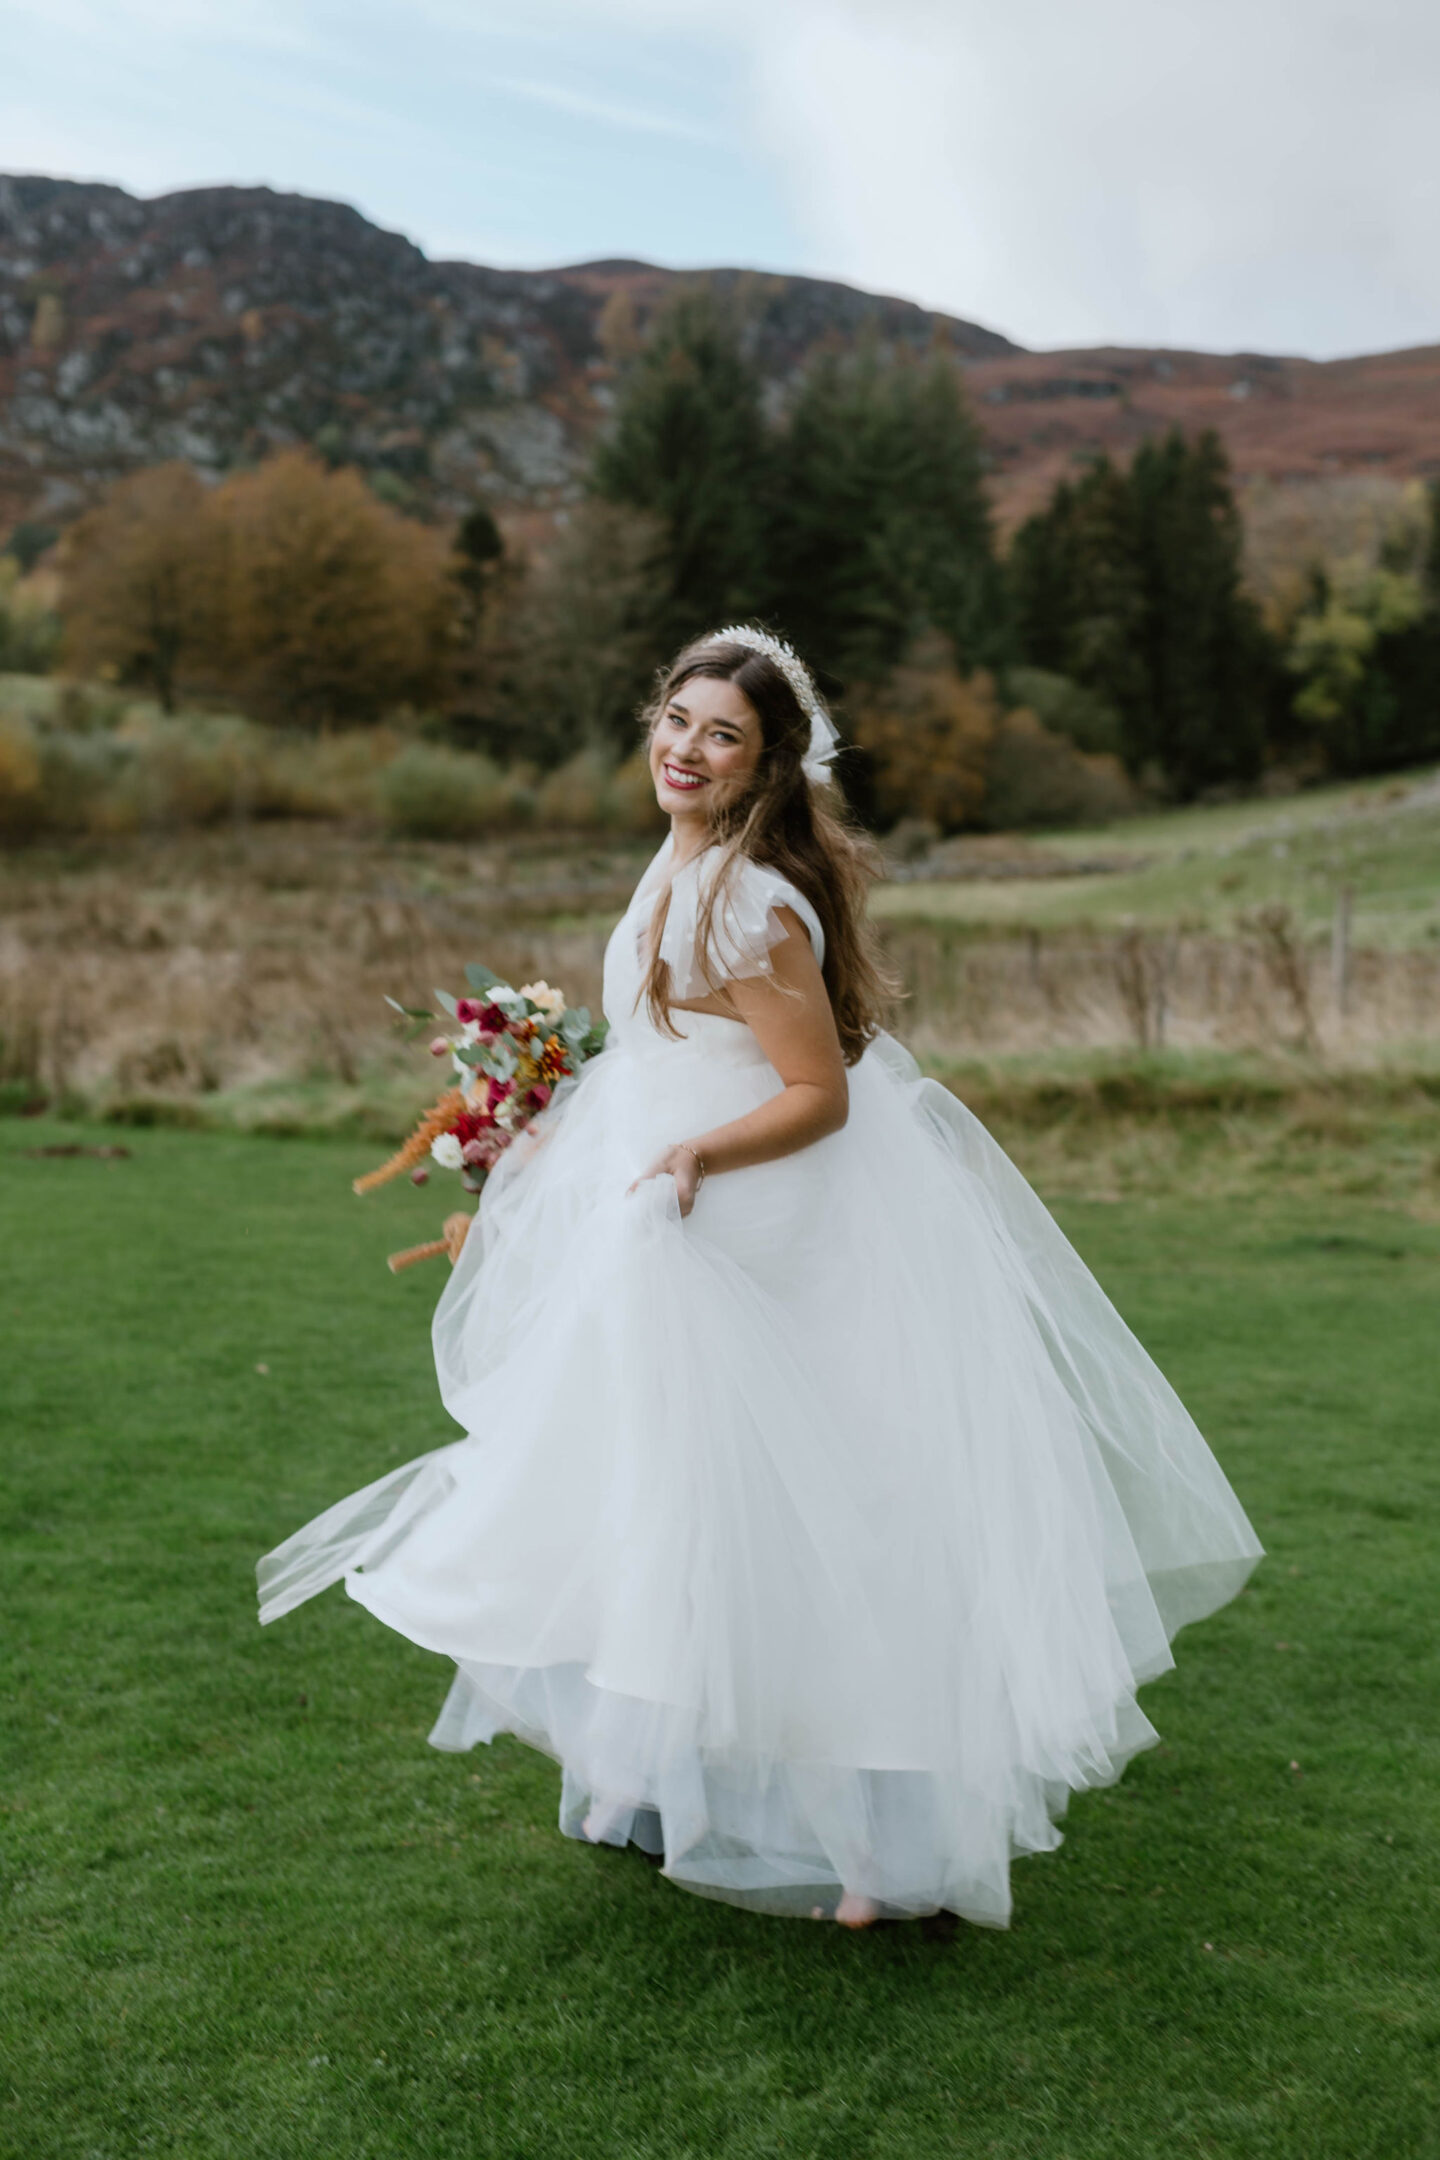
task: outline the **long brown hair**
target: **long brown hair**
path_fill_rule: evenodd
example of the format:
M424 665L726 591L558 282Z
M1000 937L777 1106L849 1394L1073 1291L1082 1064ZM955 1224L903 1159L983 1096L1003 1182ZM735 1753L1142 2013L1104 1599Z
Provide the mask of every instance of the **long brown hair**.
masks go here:
M824 932L823 974L846 1064L854 1063L881 1026L898 990L881 957L865 908L869 885L880 869L877 851L848 815L833 784L812 784L801 768L809 746L810 721L785 673L769 655L736 641L710 637L692 642L673 660L643 718L648 741L680 686L697 676L732 682L748 701L760 722L763 746L745 791L711 806L712 843L723 850L714 877L704 880L696 949L702 971L714 990L707 958L715 909L723 908L737 859L743 857L778 871L810 901ZM653 1025L673 1035L671 976L659 949L670 898L668 884L657 902L644 995Z

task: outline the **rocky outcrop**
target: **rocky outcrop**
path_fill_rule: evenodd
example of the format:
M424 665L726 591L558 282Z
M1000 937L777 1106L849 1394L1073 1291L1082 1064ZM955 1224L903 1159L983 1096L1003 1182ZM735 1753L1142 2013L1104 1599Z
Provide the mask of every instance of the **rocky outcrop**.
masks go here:
M608 262L549 272L504 272L462 262L433 262L403 236L380 230L346 205L251 188L210 187L143 201L114 186L0 177L0 489L10 509L62 512L136 464L180 457L211 474L297 443L387 477L391 492L454 510L479 495L542 507L570 496L606 405L616 352L676 284L676 275L642 263ZM1016 351L1006 339L975 326L823 281L723 271L705 273L718 288L743 286L750 337L767 378L780 390L819 341L863 334L923 349L939 338L964 358Z
M299 443L367 470L382 493L448 515L483 497L536 531L576 491L591 442L612 401L615 368L681 274L625 259L533 273L438 261L344 205L256 188L209 187L143 201L114 186L0 176L0 536L21 517L59 523L123 471L178 456L210 475ZM1322 364L1286 357L1122 350L1027 353L992 330L832 282L722 269L690 274L740 297L751 346L777 409L816 347L868 338L887 348L948 349L962 366L990 450L994 496L1004 525L1038 504L1058 478L1101 450L1125 458L1144 436L1173 425L1219 430L1240 479L1291 482L1356 474L1399 480L1440 473L1440 347Z

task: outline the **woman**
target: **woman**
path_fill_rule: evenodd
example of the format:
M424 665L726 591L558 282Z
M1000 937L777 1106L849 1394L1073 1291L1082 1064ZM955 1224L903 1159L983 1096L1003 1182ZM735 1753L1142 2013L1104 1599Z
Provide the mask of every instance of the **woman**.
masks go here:
M443 1400L468 1434L335 1506L259 1564L265 1620L338 1579L380 1619L458 1666L431 1741L458 1750L511 1731L564 1765L561 1826L568 1835L646 1848L683 1887L772 1913L831 1916L846 1925L947 1910L988 1925L1008 1921L1010 1857L1059 1843L1053 1822L1072 1790L1110 1782L1154 1735L1135 1690L1170 1664L1169 1637L1236 1594L1260 1554L1251 1528L1193 1422L1030 1190L978 1123L879 1029L885 986L863 914L867 858L828 800L835 734L808 674L791 650L756 630L726 629L681 653L648 717L650 770L672 830L608 945L606 1049L502 1161L435 1316L434 1341Z

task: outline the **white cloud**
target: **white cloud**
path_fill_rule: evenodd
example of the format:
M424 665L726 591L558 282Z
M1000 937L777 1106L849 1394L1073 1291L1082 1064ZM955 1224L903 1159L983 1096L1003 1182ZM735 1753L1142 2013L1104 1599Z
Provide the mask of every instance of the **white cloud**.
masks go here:
M920 0L797 0L753 42L761 127L785 165L821 257L858 281L900 288L1038 343L1121 341L1342 351L1440 335L1440 19L1428 3L1301 7L1290 0L1209 0L1204 8L1115 0L1066 7L1053 0L951 0L942 8Z
M725 0L570 0L588 18L729 35L748 49L757 146L777 164L818 271L923 299L1043 345L1105 341L1337 352L1440 338L1440 10L1425 0L1017 0Z
M15 53L0 108L6 166L110 174L147 191L245 173L351 200L422 239L530 264L611 253L808 270L942 306L1039 346L1108 341L1337 353L1440 339L1440 7L1430 0L780 0L455 0L140 0L5 0L4 25Z

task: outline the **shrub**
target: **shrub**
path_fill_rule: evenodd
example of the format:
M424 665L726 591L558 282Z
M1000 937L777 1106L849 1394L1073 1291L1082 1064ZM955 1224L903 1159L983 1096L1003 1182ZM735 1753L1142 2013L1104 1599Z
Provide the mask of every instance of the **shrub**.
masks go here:
M17 836L36 829L43 820L41 791L42 765L34 730L23 716L0 713L0 832Z
M532 806L528 791L487 759L424 743L412 743L387 766L380 778L379 793L389 831L406 837L461 839L524 822Z
M1139 796L1116 755L1085 754L1071 741L1045 727L1032 712L1022 709L1004 715L988 748L983 821L994 830L1037 825L1100 823L1131 814L1139 807Z
M881 824L889 825L901 817L921 817L946 832L979 822L984 804L988 753L1001 715L993 678L982 672L966 678L957 671L950 647L938 637L926 637L856 709L853 721L854 740L868 753L874 813Z
M1067 738L1080 752L1118 755L1121 750L1121 722L1117 710L1097 694L1065 676L1039 668L1017 667L1008 670L1004 679L1008 704L1028 710L1053 734Z
M610 789L611 819L618 831L641 837L660 834L666 822L657 802L648 757L643 749L633 753L612 775Z

